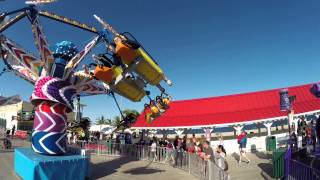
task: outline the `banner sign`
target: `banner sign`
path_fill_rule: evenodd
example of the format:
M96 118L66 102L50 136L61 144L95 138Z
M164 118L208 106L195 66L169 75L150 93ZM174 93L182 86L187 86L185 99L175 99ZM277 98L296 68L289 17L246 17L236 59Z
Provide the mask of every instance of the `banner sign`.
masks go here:
M279 93L280 95L280 110L283 111L287 111L291 110L291 103L289 97L288 89L282 89L282 91L281 89Z
M320 98L320 83L316 83L315 85L314 83L311 89L312 95L313 93L316 97Z

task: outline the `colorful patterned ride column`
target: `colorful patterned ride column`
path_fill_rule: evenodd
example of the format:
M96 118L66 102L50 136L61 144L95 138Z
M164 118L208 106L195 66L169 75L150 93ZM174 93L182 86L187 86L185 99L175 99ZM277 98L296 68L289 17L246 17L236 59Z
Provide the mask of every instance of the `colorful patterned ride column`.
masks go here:
M52 155L57 155L66 153L66 140L67 118L66 113L70 112L73 108L72 101L76 94L76 91L73 86L66 81L60 80L62 79L47 76L39 79L36 83L34 91L31 98L31 102L36 106L36 109L34 123L34 129L32 135L32 147L35 152L43 154Z

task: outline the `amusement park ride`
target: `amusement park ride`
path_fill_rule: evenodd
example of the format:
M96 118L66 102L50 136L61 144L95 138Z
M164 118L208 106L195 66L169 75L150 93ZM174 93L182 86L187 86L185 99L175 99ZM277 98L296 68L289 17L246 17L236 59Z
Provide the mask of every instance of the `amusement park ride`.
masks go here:
M118 32L101 18L96 15L93 16L103 27L100 31L96 28L47 11L40 10L37 5L41 4L52 3L52 0L40 0L35 1L26 1L27 7L9 12L0 13L0 56L6 66L3 72L9 71L13 73L34 85L34 90L30 99L36 108L32 138L32 147L35 152L42 154L53 155L57 155L66 153L66 113L73 110L73 100L75 97L86 96L104 94L110 95L114 97L114 93L118 94L134 102L140 102L146 95L151 103L145 104L146 115L146 119L149 123L155 118L163 113L169 106L171 98L160 84L164 80L170 87L172 83L165 75L161 68L141 44L129 32L121 33ZM96 35L80 52L72 42L64 41L57 43L54 50L49 49L49 45L40 24L40 16L53 20L90 32ZM24 17L30 21L36 44L40 56L38 58L25 50L3 34L4 31ZM100 54L93 54L91 63L83 66L79 68L84 59L99 44L105 45L105 51ZM156 86L162 94L154 100L150 97L150 92L146 90L147 85ZM17 14L12 18L8 17Z

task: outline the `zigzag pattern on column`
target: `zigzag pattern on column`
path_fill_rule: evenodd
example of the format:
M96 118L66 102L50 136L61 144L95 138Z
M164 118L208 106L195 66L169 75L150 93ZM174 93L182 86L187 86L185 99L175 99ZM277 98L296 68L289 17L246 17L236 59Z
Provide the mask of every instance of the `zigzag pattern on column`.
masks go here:
M43 101L37 108L36 113L35 111L34 125L34 129L35 131L54 132L58 132L62 133L66 131L67 125L66 126L67 120L67 116L66 118L65 111L66 107L63 105L56 103L52 103L54 105L50 105L52 104L48 102Z
M66 152L66 135L67 121L66 112L70 112L73 108L72 101L73 97L76 95L76 91L73 85L66 81L56 78L47 76L39 78L35 84L35 88L31 97L31 102L38 107L35 114L34 131L32 135L32 146L35 152L43 154L55 155L62 154Z
M32 136L32 147L35 152L43 154L47 154L56 155L66 153L66 132L61 133L57 132L49 132L37 131L33 131Z
M67 124L66 110L68 108L64 105L59 103L47 101L43 101L36 107L34 126L34 130L32 134L32 147L36 153L55 155L62 154L66 152L66 135Z

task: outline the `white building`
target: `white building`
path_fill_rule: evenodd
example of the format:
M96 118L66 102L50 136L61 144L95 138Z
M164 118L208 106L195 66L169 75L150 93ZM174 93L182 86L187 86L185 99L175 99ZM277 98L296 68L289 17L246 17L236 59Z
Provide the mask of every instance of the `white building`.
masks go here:
M262 151L266 150L266 137L271 135L276 137L276 141L277 146L281 146L281 142L288 136L288 113L280 110L280 98L279 93L280 89L274 89L263 91L240 94L206 98L174 101L170 104L169 109L160 116L155 118L149 125L145 118L145 113L142 113L138 118L132 129L144 130L150 136L156 135L161 137L169 134L168 138L174 138L177 134L181 137L187 134L189 138L196 128L201 131L197 133L198 138L206 139L206 136L210 138L212 146L220 143L219 137L222 136L224 140L223 142L226 149L229 153L237 152L239 146L236 139L237 135L242 131L246 131L249 135L247 147L249 149ZM320 112L320 99L315 97L310 91L311 84L298 86L287 88L290 96L296 95L296 99L293 104L293 108L295 113L290 116L290 125L296 127L300 118L303 117L308 120L317 118ZM298 128L292 128L296 131Z
M6 121L6 129L7 129L11 130L13 126L15 126L17 131L17 129L29 130L32 130L33 122L33 118L35 107L29 102L23 101L21 97L18 95L14 95L16 96L6 97L1 97L0 95L0 119L5 119ZM74 121L75 117L74 112L72 112L67 114L68 123L69 122Z

